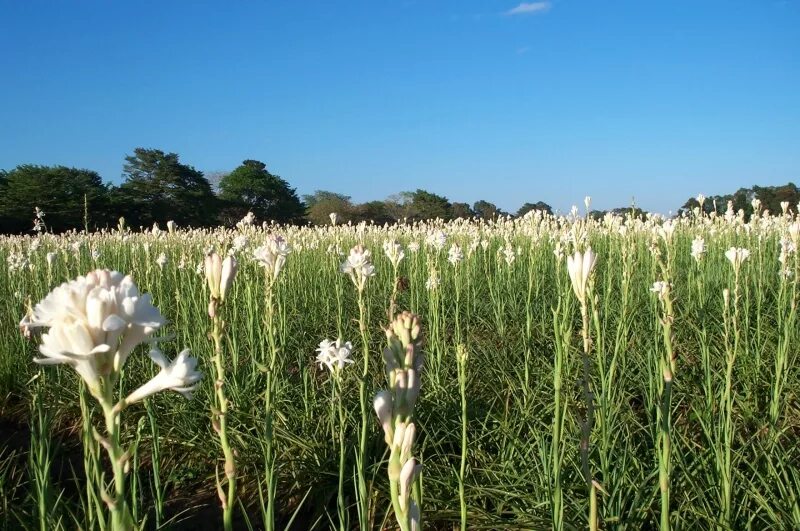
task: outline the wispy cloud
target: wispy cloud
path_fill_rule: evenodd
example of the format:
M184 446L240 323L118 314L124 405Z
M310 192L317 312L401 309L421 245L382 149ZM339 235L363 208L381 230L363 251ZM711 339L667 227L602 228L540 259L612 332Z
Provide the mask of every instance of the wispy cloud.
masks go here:
M511 16L514 15L522 15L546 12L551 7L551 3L547 1L543 1L539 2L522 2L517 6L505 12L505 15Z

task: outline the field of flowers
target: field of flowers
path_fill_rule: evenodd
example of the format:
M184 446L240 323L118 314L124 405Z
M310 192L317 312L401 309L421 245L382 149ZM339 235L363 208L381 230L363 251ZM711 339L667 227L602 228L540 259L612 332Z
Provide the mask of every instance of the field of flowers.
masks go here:
M297 227L262 224L246 217L235 229L185 230L174 226L137 232L123 227L102 233L0 237L0 380L0 529L287 529L800 529L800 372L800 329L797 323L800 223L795 204L771 213L757 211L749 220L729 209L709 216L700 212L672 219L608 216L597 221L577 212L559 218L535 212L517 219L372 225Z

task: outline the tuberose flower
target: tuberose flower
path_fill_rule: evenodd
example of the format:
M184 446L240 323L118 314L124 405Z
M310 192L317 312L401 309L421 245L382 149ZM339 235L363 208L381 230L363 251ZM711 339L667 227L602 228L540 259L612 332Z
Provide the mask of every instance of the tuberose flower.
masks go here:
M345 342L340 338L334 342L327 339L323 340L319 345L317 358L317 363L328 368L332 372L339 372L348 364L352 364L353 361L350 357L352 350L352 344L349 342Z
M582 302L585 300L587 285L597 259L591 248L587 248L586 252L582 254L578 250L571 256L567 256L567 263L569 275L572 283L573 289L578 299Z
M145 341L166 322L158 310L152 305L150 296L140 294L132 278L115 271L98 269L56 288L34 307L33 312L24 318L19 325L28 329L42 327L50 328L42 337L42 343L39 350L43 357L34 359L39 364L67 364L73 367L87 383L93 392L97 391L100 378L121 369L129 355L137 345Z
M125 400L125 404L132 404L156 393L166 390L176 391L188 399L192 399L192 393L196 388L199 381L202 377L202 373L196 370L197 359L191 355L190 349L183 350L171 363L159 349L152 349L149 353L149 357L161 368L160 372L149 381L131 393Z

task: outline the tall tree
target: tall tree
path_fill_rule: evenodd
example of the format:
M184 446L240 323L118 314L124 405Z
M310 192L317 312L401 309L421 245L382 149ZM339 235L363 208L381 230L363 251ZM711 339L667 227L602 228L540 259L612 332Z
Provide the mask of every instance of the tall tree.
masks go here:
M552 214L552 207L548 204L542 201L539 201L535 203L525 202L518 210L516 214L517 217L521 217L531 211L535 210L539 210L544 212L548 214Z
M0 232L21 233L30 231L33 224L34 210L37 206L46 214L45 221L48 231L61 232L72 229L97 228L107 225L108 201L108 190L97 173L89 170L57 166L21 165L0 177L0 211L4 218L0 227Z
M298 197L295 190L283 179L269 172L264 163L254 160L245 160L241 165L228 174L222 177L219 183L219 197L223 202L226 215L236 220L240 219L250 211L260 220L274 220L280 222L299 222L305 214L305 207Z
M411 193L411 209L413 219L421 220L434 219L439 218L444 220L448 220L452 218L452 206L447 198L421 189L418 189Z
M330 213L337 213L337 223L345 223L353 220L353 206L350 196L322 190L318 190L310 195L304 195L303 199L306 205L306 215L308 220L315 225L324 225L330 223Z
M182 225L199 226L208 226L216 223L217 201L209 183L201 172L191 166L181 163L177 154L154 149L136 148L133 155L127 156L123 171L125 180L119 188L118 198L124 208L126 217L132 226L141 225L147 226L155 222L164 223L169 220L173 220Z
M454 202L451 206L451 214L454 219L463 218L471 218L476 215L468 203L460 202Z
M387 223L392 224L398 221L391 214L385 201L376 200L356 205L354 208L354 217L353 221L361 222L362 221L371 221L377 224L382 225Z
M496 219L499 215L503 214L501 210L494 204L490 202L483 200L479 200L474 203L473 208L476 215L484 219Z

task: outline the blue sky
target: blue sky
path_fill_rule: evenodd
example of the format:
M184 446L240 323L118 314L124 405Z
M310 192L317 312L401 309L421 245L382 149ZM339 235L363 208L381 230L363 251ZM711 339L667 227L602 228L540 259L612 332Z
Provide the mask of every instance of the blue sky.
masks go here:
M319 188L347 194L357 201L380 199L399 191L424 188L458 201L488 200L514 211L525 201L543 200L564 211L590 194L597 209L636 204L665 214L696 193L715 194L754 184L800 183L800 3L796 0L553 1L521 3L517 1L239 1L197 2L0 0L0 168L10 169L20 163L61 164L95 169L108 181L119 182L124 156L140 145L179 153L182 160L205 172L230 170L246 158L260 159L304 194Z

